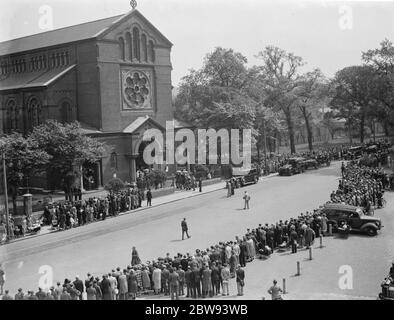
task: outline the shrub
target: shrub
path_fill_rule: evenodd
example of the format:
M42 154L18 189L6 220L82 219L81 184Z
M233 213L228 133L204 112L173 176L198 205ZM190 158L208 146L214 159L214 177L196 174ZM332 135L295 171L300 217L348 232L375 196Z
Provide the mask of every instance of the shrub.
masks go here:
M117 178L114 178L109 181L108 182L105 186L105 190L116 193L120 191L125 188L125 184L124 183L121 179Z

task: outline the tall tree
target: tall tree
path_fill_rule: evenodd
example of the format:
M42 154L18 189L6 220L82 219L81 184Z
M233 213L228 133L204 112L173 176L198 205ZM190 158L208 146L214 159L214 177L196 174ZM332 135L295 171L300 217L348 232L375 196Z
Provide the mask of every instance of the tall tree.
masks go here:
M374 70L368 66L353 66L351 67L347 67L337 72L335 76L333 84L335 89L335 93L332 101L331 106L347 117L349 129L352 121L356 120L358 124L360 141L364 143L365 129L369 109L373 107L376 103L373 93L374 81Z
M191 70L188 75L182 78L177 97L175 99L175 106L178 116L186 121L193 122L197 127L212 128L237 128L244 129L253 127L254 116L253 101L247 94L244 89L247 79L247 69L246 65L247 61L245 57L231 49L225 49L218 47L215 51L206 55L203 66L200 70Z
M62 124L54 120L50 120L43 124L33 129L31 136L37 142L39 147L44 150L52 157L48 165L48 174L53 177L57 178L66 193L69 194L72 187L77 185L82 173L81 170L82 166L85 162L94 163L100 159L104 152L104 144L83 134L78 122L74 122L69 124Z
M319 69L316 69L311 72L308 72L301 76L298 82L298 88L296 89L296 93L298 97L297 105L300 113L304 121L307 134L308 146L310 151L314 150L313 149L313 133L312 124L313 120L317 118L315 113L319 112L319 108L326 102L326 97L327 92L326 87L324 83L324 79L323 75Z
M261 72L264 79L265 105L281 111L285 115L290 143L291 154L296 152L295 144L294 113L294 109L298 98L296 94L296 90L298 86L298 81L300 77L299 72L299 68L305 64L302 59L302 58L277 47L271 46L267 46L264 50L258 53L257 57L263 61L261 68Z
M0 152L4 153L6 161L7 177L7 182L13 204L13 211L15 215L17 212L17 204L16 202L19 189L26 183L27 184L29 179L35 175L42 174L45 170L45 166L51 158L49 154L39 148L37 141L30 137L26 138L19 133L14 133L0 138Z
M381 43L379 48L369 50L362 54L362 58L366 65L370 66L375 70L376 74L374 82L374 98L381 104L377 104L377 107L381 110L377 110L375 115L383 125L387 136L389 133L389 126L394 127L394 46L392 42L387 39L381 42Z

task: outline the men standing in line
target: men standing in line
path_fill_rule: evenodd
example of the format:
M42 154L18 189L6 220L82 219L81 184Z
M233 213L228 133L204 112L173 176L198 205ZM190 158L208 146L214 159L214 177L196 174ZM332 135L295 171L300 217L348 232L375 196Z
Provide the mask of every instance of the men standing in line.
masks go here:
M182 233L182 240L184 240L184 236L185 232L187 236L189 239L190 237L188 233L188 226L186 220L186 218L184 218L181 223Z
M292 249L292 253L297 253L297 248L298 242L297 244L298 236L296 230L295 232L295 227L293 224L291 227L290 240Z
M73 282L74 286L77 290L81 292L81 294L79 296L79 300L82 300L83 299L84 285L82 281L81 279L80 281L78 274L75 278L75 281Z
M192 271L193 290L193 297L194 299L199 298L201 298L201 276L199 267L195 266L193 270Z
M212 287L213 295L219 295L220 293L220 275L218 267L217 267L215 262L212 263L211 271L212 271L211 275Z
M243 296L243 288L245 284L244 279L245 281L245 273L243 269L242 269L240 265L237 266L236 275L236 280L237 284L238 296Z
M169 283L171 300L179 300L179 276L177 272L175 272L173 268L170 268L169 275Z
M185 274L185 280L187 289L187 293L186 297L193 297L193 294L192 271L190 266L188 266L186 271Z
M225 295L229 296L229 286L230 274L230 270L227 264L225 262L224 266L221 271L221 277L223 282L222 285L223 289L222 291L222 295L225 296Z

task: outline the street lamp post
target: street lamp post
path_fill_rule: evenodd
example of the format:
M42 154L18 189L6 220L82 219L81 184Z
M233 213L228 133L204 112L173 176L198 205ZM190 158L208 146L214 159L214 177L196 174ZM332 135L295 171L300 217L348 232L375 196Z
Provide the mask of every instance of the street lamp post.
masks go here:
M2 155L3 175L4 194L5 202L5 210L6 224L6 228L7 242L10 238L10 233L9 216L8 197L7 182L6 163L5 154L3 151Z

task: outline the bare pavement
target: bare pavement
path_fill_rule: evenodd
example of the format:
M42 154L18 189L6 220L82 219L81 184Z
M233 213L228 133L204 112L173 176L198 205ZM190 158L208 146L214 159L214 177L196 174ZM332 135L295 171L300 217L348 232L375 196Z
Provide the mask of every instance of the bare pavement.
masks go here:
M331 167L307 172L301 175L263 179L256 185L237 190L233 198L226 198L226 191L220 187L214 188L203 194L193 193L186 199L173 201L97 223L63 232L52 233L0 246L0 259L6 271L6 288L15 293L18 288L37 290L40 279L52 273L54 283L79 274L83 280L87 272L100 275L118 266L123 268L130 263L132 246L136 246L143 262L162 257L168 252L173 256L177 253L194 252L197 248L204 249L221 241L227 241L244 234L247 228L255 228L260 223L271 223L297 216L301 212L310 211L327 201L330 192L337 187L340 163L333 163ZM313 260L309 260L309 253L303 250L296 254L276 253L267 260L257 260L247 265L245 293L244 297L237 297L235 279L230 285L230 296L221 299L269 299L267 290L275 278L280 284L286 279L287 294L284 299L376 299L381 282L386 275L394 257L393 213L394 193L386 193L387 204L385 209L377 210L375 215L381 217L384 227L377 237L370 238L362 235L352 235L346 240L331 237L323 239L323 248L316 242L313 249ZM352 271L352 288L344 290L339 287L342 266ZM192 238L182 241L180 222L184 216L187 220ZM242 194L247 189L251 196L251 209L243 211ZM301 265L301 276L295 276L297 260Z

